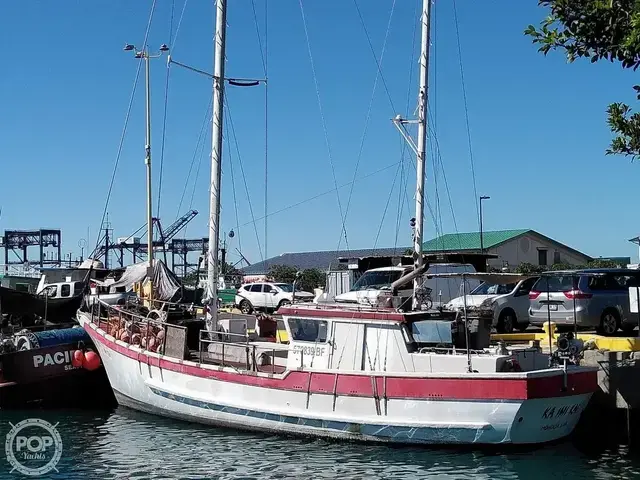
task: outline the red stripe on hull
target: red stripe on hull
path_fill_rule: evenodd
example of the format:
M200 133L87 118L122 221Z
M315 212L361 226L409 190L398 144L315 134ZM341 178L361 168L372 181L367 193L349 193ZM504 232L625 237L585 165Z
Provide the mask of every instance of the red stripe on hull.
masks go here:
M564 388L564 378L562 374L524 378L422 378L391 376L371 375L301 371L296 370L288 371L281 375L267 375L254 372L226 372L172 361L133 351L108 339L87 325L85 329L95 341L116 352L143 363L187 375L233 383L273 389L295 391L316 394L329 394L396 399L480 400L514 401L539 398L550 398L592 393L597 389L597 371L591 371L570 373L567 377L567 388Z

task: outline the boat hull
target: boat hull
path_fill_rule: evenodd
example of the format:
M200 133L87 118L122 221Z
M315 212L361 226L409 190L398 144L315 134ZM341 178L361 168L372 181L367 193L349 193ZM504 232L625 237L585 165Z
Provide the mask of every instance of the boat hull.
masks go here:
M311 387L311 376L308 388L303 390L271 388L263 385L281 376L237 371L161 357L113 340L93 324L80 320L96 344L117 400L121 405L154 414L205 424L265 432L315 436L349 440L411 444L539 444L561 439L572 432L591 396L590 391L547 398L506 399L502 398L474 398L470 391L469 398L388 398L319 392ZM218 376L218 372L251 379L248 384L241 379L229 381Z

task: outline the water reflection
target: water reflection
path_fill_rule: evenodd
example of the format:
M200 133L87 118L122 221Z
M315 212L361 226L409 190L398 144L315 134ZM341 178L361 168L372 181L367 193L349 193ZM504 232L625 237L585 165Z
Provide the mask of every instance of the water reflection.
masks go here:
M530 478L599 479L623 479L640 478L640 458L624 446L609 447L599 451L580 448L569 442L524 452L464 451L457 449L434 449L362 444L352 444L246 433L179 422L119 408L111 412L3 412L0 418L0 438L7 434L9 421L15 422L34 416L56 423L64 442L64 452L58 467L59 473L47 478L152 479L178 478L185 479L242 479L327 478L407 479L428 478L457 479L495 479L500 480ZM0 479L16 478L15 473L9 475L6 459L0 460Z

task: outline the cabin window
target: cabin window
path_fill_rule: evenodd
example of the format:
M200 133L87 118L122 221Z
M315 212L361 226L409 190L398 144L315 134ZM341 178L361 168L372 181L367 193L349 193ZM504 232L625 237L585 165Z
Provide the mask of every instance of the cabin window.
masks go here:
M49 285L51 286L46 287L43 292L43 295L50 298L55 297L56 297L57 293L57 286L53 285Z
M62 286L61 284L61 289L60 296L63 297L69 297L71 294L71 285L69 284L63 284Z
M289 318L288 323L292 338L294 341L319 342L325 343L327 340L328 322L324 320L318 320L295 318Z

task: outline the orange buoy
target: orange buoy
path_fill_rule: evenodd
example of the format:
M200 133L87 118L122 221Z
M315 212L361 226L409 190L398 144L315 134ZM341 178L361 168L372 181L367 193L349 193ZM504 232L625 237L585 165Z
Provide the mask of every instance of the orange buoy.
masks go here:
M91 371L95 370L100 367L101 361L99 357L96 352L90 350L84 353L84 361L83 365L85 369Z
M84 355L82 351L80 350L75 350L73 353L72 360L71 362L73 366L74 367L78 368L83 366L84 360Z

